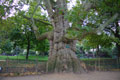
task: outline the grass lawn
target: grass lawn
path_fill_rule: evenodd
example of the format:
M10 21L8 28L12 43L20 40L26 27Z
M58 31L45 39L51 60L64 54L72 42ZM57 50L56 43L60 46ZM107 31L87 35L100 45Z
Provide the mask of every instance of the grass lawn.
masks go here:
M103 60L111 60L113 58L83 58L79 60L85 61L89 61L90 59L90 61Z
M18 60L16 59L21 60L25 60L25 56L0 56L0 60L6 60L7 58L11 60ZM38 59L40 61L47 61L48 60L48 56L29 56L29 60L34 60Z
M11 60L18 60L16 59L21 60L25 60L25 56L0 56L0 60L6 60L7 58ZM29 60L34 60L38 59L40 61L47 61L48 60L48 56L29 56ZM89 61L90 60L91 61L95 61L100 59L98 58L92 58L90 59L88 58L84 58L80 60L85 61ZM112 58L101 58L101 60L110 60Z

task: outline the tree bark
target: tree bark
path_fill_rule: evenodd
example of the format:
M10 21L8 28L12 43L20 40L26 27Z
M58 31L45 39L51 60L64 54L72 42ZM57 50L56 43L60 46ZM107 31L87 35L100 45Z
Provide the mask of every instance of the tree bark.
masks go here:
M44 39L48 39L50 43L49 58L48 57L47 67L47 71L50 72L73 72L78 73L85 72L83 68L81 67L80 62L75 53L76 49L76 40L71 40L65 41L63 40L66 33L66 30L70 27L69 24L68 20L67 20L63 17L66 15L67 7L67 0L57 0L56 2L53 0L43 0L44 3L47 11L50 18L50 20L54 29L53 28L53 32L52 32L49 37L48 33L44 34L40 36L40 35L36 26L35 26L33 17L31 18L32 20L32 24L33 22L32 26L37 39L40 40Z
M26 60L28 60L29 53L30 47L30 40L28 35L27 42L27 49Z
M117 43L116 46L118 51L117 55L119 59L120 57L120 45Z
M56 7L55 12L52 12L50 7L48 7L50 8L46 7L48 11L49 16L53 27L54 27L53 34L53 39L50 40L50 44L49 57L47 64L47 71L50 72L72 72L79 73L84 72L84 69L81 67L80 62L75 53L76 47L76 40L71 40L73 41L67 42L63 41L62 39L66 33L66 28L67 30L70 26L69 27L69 22L64 18L66 9L67 8L66 5L66 0L57 0L56 5L57 5L57 9ZM61 8L64 7L64 10L60 10L60 8ZM50 15L53 14L55 15Z
M73 46L75 46L74 42L75 42L74 40L71 44L67 44L63 42L61 42L51 45L51 49L49 53L49 57L47 67L48 65L47 71L50 72L72 72L79 73L84 72L83 68L82 68L78 59L77 58L76 53L75 55L75 50L72 48L76 48ZM54 49L53 47L54 45Z
M114 23L117 24L115 26L116 30L115 31L114 36L120 40L120 36L119 31L120 33L118 22ZM118 53L117 54L118 58L120 58L120 45L117 41L116 44L116 45Z

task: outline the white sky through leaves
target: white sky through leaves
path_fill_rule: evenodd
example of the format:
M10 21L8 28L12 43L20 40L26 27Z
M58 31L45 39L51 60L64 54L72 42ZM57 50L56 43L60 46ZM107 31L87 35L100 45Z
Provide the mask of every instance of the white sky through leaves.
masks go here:
M68 0L71 2L69 3L68 4L68 8L69 10L72 9L73 5L74 7L76 3L76 0ZM15 16L13 15L17 12L16 11L13 7L10 11L10 14L7 16L10 17ZM20 10L27 11L29 9L29 5L24 5L22 9ZM13 5L17 5L19 1L20 0L14 0L14 4L13 2L12 7ZM40 14L45 15L43 14L49 15L46 13L48 12L42 9L42 13ZM0 0L0 4L5 1L6 0ZM6 18L7 18L7 17L6 16Z

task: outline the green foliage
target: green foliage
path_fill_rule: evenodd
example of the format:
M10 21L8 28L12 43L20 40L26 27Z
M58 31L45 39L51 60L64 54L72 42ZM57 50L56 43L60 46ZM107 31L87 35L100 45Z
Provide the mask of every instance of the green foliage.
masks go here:
M102 24L108 20L110 18L116 13L119 13L119 0L114 0L116 1L110 0L83 0L81 1L85 1L87 4L87 1L92 3L93 7L94 6L93 8L89 10L89 12L84 11L83 3L82 5L79 1L79 0L77 2L77 4L74 8L67 13L70 15L65 16L72 24L72 28L68 31L68 35L69 33L70 37L77 36L79 38L86 32L94 32L93 30L97 28ZM115 42L119 43L120 40L117 38L111 36L110 33L111 33L110 31L108 36L106 33L106 31L102 31L104 32L100 35L94 34L88 34L88 36L87 37L83 37L85 38L82 42L82 43L84 47L84 48L88 49L88 50L92 48L96 48L98 46L104 47L105 48L112 47L113 44L111 43ZM74 28L80 29L78 31L74 30Z
M48 46L48 41L47 40L41 41L37 41L35 37L34 33L31 27L31 25L32 25L30 20L28 20L21 16L23 14L25 13L23 12L21 13L20 14L20 15L17 15L13 18L12 19L15 23L14 27L15 26L16 26L11 33L11 40L13 41L18 45L24 47L22 48L26 48L28 39L27 38L29 37L31 45L30 49L31 48L32 49L42 51L40 52L48 51L48 47L47 44ZM38 22L36 22L36 27L37 25L40 33L41 34L50 30L51 30L51 27L47 27L47 26ZM28 13L30 12L26 13L26 16L29 16L33 13ZM42 16L38 16L41 17L42 19ZM36 15L35 16L36 18Z
M13 47L13 46L12 42L16 44L13 45L21 46L22 48L26 48L27 44L28 38L29 37L31 44L31 49L36 50L43 52L47 52L49 47L49 45L48 40L41 41L37 41L34 34L33 35L33 31L31 27L32 25L31 20L26 19L21 15L24 15L30 18L34 11L36 5L38 4L37 1L32 0L23 0L18 3L21 4L21 3L29 5L29 10L27 11L22 11L15 14L15 16L8 18L6 19L8 20L2 20L2 19L6 14L7 12L9 15L10 8L9 8L4 4L8 1L9 4L7 5L11 5L14 1L15 0L6 0L6 2L1 5L0 6L0 41L1 43L0 48L4 51L10 51ZM120 13L120 9L119 11L120 5L120 0L81 0L81 1L84 1L93 3L94 8L89 10L90 11L85 11L85 6L84 8L82 3L81 5L80 0L76 0L78 1L77 2L76 6L73 7L73 9L69 10L67 15L64 16L66 20L67 19L72 23L71 30L70 28L67 32L68 34L66 35L70 38L75 38L73 37L81 38L82 34L88 32L90 32L102 24L106 21L112 16L116 13ZM88 49L95 48L100 45L102 47L106 47L104 48L110 47L112 46L112 42L119 43L120 43L120 42L119 38L115 38L104 34L103 32L101 35L94 34L90 35L89 35L84 39L82 44ZM53 29L51 26L48 26L42 23L35 21L35 23L39 30L40 34L50 31ZM38 7L33 17L34 18L47 21L44 21L49 23L48 19L46 16L46 14L44 15L40 13L42 12L40 7ZM63 14L64 8L60 8L59 11L60 14ZM68 3L70 2L67 0L67 4ZM74 30L76 28L79 30Z
M69 11L68 10L68 14L66 16L70 22L72 22L74 27L77 26L81 25L82 24L81 21L85 19L87 14L87 12L83 10L83 8L81 4L80 4L77 6L73 7L73 9Z
M25 56L0 56L0 60L4 60L8 58L11 60L17 60L17 59L21 60L25 60ZM48 56L29 56L29 60L36 60L36 58L40 61L47 61L48 60Z
M115 58L117 53L115 51L114 52L115 48L101 48L100 51L100 53L104 53L106 55L112 57L110 58ZM117 51L117 50L116 49L116 51Z
M35 41L36 46L35 49L36 50L42 52L48 52L49 48L49 44L48 40L43 40L45 41Z
M12 49L13 44L12 43L10 40L6 40L1 42L0 43L0 48L2 51L3 52L10 53L10 52Z
M87 36L85 41L84 42L86 43L83 43L84 45L93 47L94 48L95 48L100 45L102 47L111 47L112 45L112 41L111 37L108 36L104 34L99 35L95 34L91 34L93 35L89 35Z
M4 7L6 6L1 6L0 4L0 16L5 16L5 14Z
M101 9L102 14L103 14L107 13L112 12L112 14L115 14L116 12L120 12L119 9L120 5L120 1L118 0L104 0L106 1L102 0L100 1L99 2L99 6Z
M11 35L10 38L12 41L17 40L19 40L23 38L22 34L21 33L20 29L16 28L14 28L10 34Z

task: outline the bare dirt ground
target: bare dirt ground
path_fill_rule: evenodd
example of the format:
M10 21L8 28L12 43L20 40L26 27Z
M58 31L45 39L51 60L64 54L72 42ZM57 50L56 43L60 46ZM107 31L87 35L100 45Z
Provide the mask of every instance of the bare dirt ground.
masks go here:
M33 76L26 76L12 77L1 77L0 80L120 80L120 72L91 72L84 74L80 74L66 73L52 74L37 75Z

